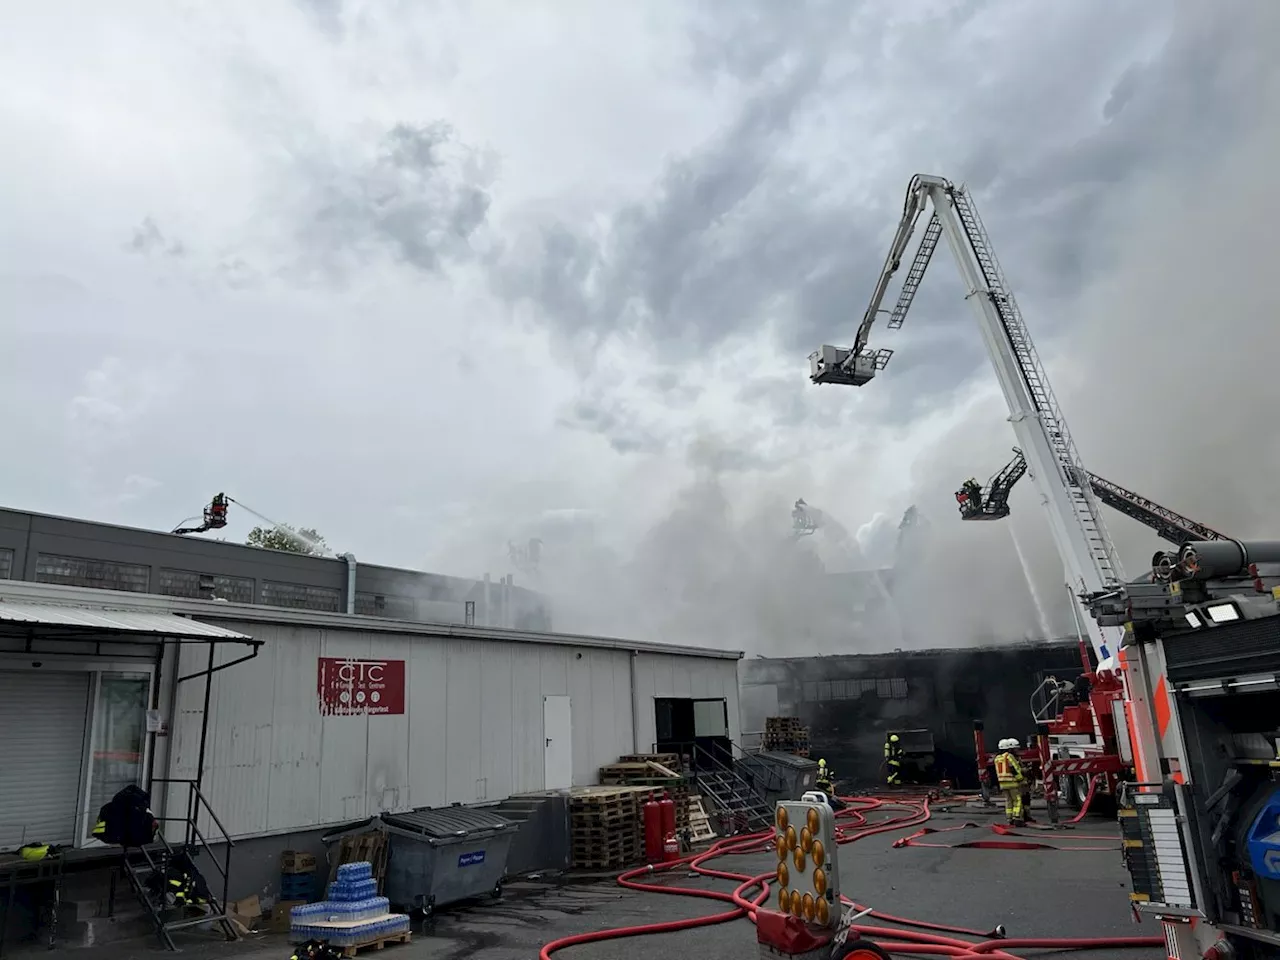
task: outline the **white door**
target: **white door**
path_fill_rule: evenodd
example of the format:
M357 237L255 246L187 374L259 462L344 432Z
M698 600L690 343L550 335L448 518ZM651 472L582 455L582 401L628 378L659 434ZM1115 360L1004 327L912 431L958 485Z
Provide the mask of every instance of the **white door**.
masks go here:
M571 697L562 695L544 696L544 790L570 789L573 781L573 757L571 728Z

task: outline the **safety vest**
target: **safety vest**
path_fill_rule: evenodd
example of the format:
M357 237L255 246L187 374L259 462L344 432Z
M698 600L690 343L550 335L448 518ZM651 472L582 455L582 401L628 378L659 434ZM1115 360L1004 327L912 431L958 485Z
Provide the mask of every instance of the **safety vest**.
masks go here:
M884 744L884 757L889 760L900 760L903 754L903 749L900 742L892 742L886 740Z
M1010 785L1017 785L1023 781L1023 770L1017 758L1011 752L1005 752L995 756L994 763L998 782L1001 786Z

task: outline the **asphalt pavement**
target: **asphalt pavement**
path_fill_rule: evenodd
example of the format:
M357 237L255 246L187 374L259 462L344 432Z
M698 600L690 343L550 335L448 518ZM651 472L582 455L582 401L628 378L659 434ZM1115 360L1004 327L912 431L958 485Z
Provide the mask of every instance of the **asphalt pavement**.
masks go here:
M873 908L901 916L986 930L1003 923L1010 937L1155 936L1161 932L1153 923L1136 924L1131 920L1115 822L1097 817L1071 832L1033 838L1065 846L1106 846L1104 850L1005 850L908 847L894 849L893 841L911 830L894 831L840 847L840 868L844 894ZM388 945L377 960L533 960L544 943L563 936L722 912L728 906L708 899L634 892L619 887L611 877L568 874L511 881L502 900L479 902L443 911L428 930L415 932L411 944ZM754 926L743 918L719 926L571 947L555 955L563 960L669 960L674 955L695 960L739 960L756 955ZM292 952L285 936L253 934L240 943L184 938L183 951L188 960L286 960ZM969 810L935 815L929 825L936 828L978 822L977 828L923 838L940 843L993 838L991 812ZM1069 956L1090 960L1163 960L1164 951L1156 948L1059 952L1015 950L1015 954L1029 958ZM95 960L154 960L163 953L149 940L90 948ZM720 858L717 868L753 875L772 870L776 862L771 852ZM700 877L680 869L663 882L729 891L733 883ZM1100 842L1076 839L1082 834L1108 837Z

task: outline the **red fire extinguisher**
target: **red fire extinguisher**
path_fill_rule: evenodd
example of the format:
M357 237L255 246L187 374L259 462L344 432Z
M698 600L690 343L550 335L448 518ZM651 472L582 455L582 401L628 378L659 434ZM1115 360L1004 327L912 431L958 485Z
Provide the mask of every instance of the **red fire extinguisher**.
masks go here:
M679 859L679 844L676 833L676 817L675 804L669 794L664 793L662 799L659 803L661 818L661 827L663 842L663 859L668 862Z
M646 861L651 864L662 862L664 858L664 839L662 813L659 803L655 799L651 799L642 806L644 838L644 849Z
M675 834L671 833L666 836L664 840L663 853L663 860L666 862L677 861L680 857L679 842Z

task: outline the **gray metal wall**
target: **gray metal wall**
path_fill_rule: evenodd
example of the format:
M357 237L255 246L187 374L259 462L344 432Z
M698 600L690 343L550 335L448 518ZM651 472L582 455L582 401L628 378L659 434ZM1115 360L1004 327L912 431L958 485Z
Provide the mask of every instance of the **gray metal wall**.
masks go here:
M344 560L307 556L208 539L0 509L0 578L193 598L202 597L200 577L213 578L216 595L229 601L335 612L347 610L348 568ZM465 623L467 602L474 603L475 623L549 631L552 623L545 604L533 591L481 581L358 563L355 602L357 614L436 623Z
M597 784L599 769L636 749L635 709L639 705L640 749L650 749L655 696L725 697L733 736L738 732L737 655L698 656L515 641L468 639L202 617L206 621L251 635L264 643L257 659L213 675L203 790L233 837L302 830L410 808L496 800L545 789L544 696L570 696L574 785ZM324 716L317 705L317 657L404 660L406 709L399 715ZM201 679L178 688L168 749L167 775L183 779L195 776L204 685ZM185 675L203 667L203 649L185 647L175 669ZM239 655L230 647L217 653L220 663Z

